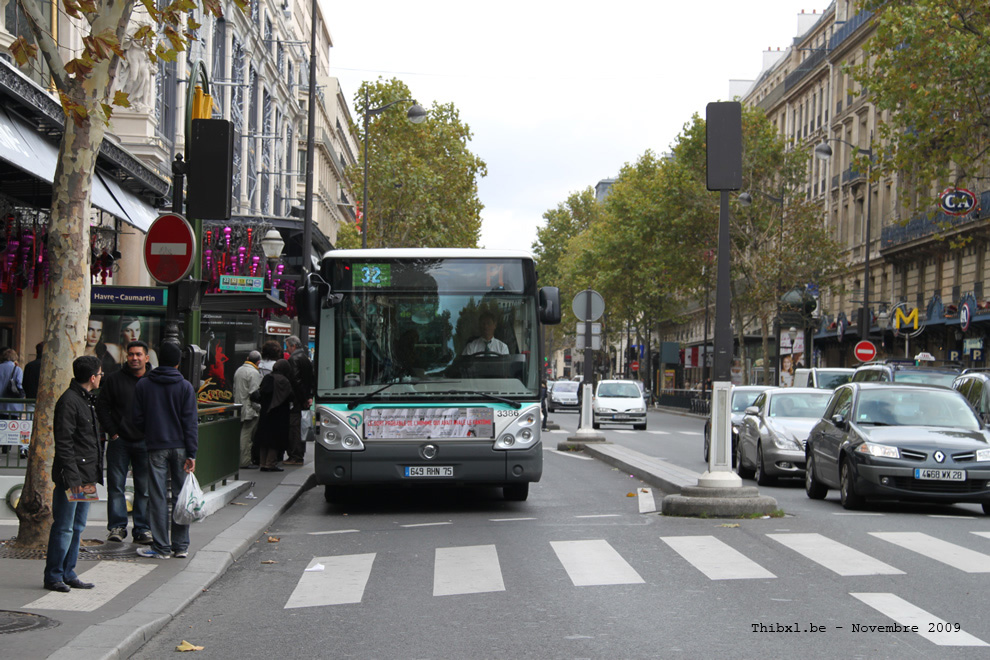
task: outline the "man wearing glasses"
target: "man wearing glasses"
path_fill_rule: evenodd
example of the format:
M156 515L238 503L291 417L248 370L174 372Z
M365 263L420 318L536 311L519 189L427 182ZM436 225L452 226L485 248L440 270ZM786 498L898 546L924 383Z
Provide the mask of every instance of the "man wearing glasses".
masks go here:
M81 536L87 521L89 501L79 501L87 495L95 496L97 483L103 483L103 455L99 439L100 431L92 391L99 389L102 375L100 357L83 355L73 361L73 380L55 404L53 419L55 454L52 469L54 488L52 502L53 524L50 531L44 575L44 587L49 590L64 593L77 589L91 589L95 585L80 580L75 571Z

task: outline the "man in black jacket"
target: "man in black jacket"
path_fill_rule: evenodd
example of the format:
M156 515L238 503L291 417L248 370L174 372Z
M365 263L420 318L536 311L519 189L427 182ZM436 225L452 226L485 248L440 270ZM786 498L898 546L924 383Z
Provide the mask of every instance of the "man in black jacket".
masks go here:
M128 343L126 349L126 367L107 376L102 383L97 401L97 412L101 427L109 439L106 449L108 501L108 541L121 541L126 538L128 518L125 491L128 468L132 469L134 494L132 535L135 543L147 545L153 541L148 519L149 488L148 481L149 470L148 455L144 440L144 434L131 423L131 416L135 385L147 373L149 360L149 346L139 339Z
M149 521L153 537L152 546L139 548L136 553L143 557L159 559L188 557L189 525L176 524L169 514L169 502L167 498L167 481L171 479L171 504L174 508L187 474L194 471L198 446L198 420L196 396L192 386L177 369L181 356L181 349L177 343L163 343L158 351L161 364L135 385L132 413L134 426L143 432L149 458Z
M312 362L298 337L290 335L286 340L286 347L290 353L289 362L292 374L292 382L295 398L294 404L289 414L289 434L287 451L288 455L285 465L303 465L306 448L301 433L301 415L303 410L309 411L314 393L314 370Z
M53 429L55 452L52 468L54 487L52 502L53 524L50 531L44 575L44 587L49 590L66 593L72 588L89 589L95 586L79 579L75 571L81 536L87 521L89 502L69 500L69 496L78 497L96 493L96 483L103 483L102 466L102 450L99 439L100 432L92 392L99 388L102 375L100 359L94 356L81 356L73 361L73 381L58 400L54 408Z

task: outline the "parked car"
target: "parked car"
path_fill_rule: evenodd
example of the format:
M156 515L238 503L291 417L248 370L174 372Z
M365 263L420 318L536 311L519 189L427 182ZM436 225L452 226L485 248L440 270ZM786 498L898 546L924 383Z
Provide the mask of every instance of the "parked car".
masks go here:
M990 424L990 372L982 369L967 369L953 381L952 388L958 391L965 396L977 414L985 424Z
M627 380L603 380L598 382L592 402L593 422L593 428L598 429L602 423L632 424L635 430L643 430L647 429L646 410L646 403L642 392L635 382Z
M735 461L738 473L742 478L755 478L759 486L771 485L778 476L803 476L805 464L805 444L812 427L820 420L831 397L831 391L813 388L774 388L759 394L753 405L747 408L740 424L735 454Z
M855 372L855 368L797 368L794 375L794 387L805 387L827 389L831 390L849 381Z
M835 389L823 419L811 430L806 447L805 485L808 498L823 499L829 489L839 489L843 508L856 509L869 499L882 499L950 503L964 502L981 504L985 514L990 514L990 433L960 392L942 387L909 384L852 382Z
M933 364L918 364L913 359L887 359L863 364L855 369L851 382L886 382L915 383L941 386L949 388L961 371L961 367L955 363L945 363L937 366Z
M567 410L579 410L580 404L579 395L580 383L573 381L557 381L552 384L547 401L548 412L552 413L562 409Z
M769 388L769 386L734 386L732 390L730 402L731 409L732 443L731 454L734 460L736 447L738 443L738 427L742 420L746 408L752 405L759 394ZM704 459L707 463L709 459L711 439L711 415L710 412L704 428Z

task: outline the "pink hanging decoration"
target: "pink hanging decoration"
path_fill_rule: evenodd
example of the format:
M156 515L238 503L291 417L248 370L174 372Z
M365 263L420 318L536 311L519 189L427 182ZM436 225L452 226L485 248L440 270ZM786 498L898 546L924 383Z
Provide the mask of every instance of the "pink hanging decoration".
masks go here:
M237 274L244 274L244 268L246 253L246 247L241 245L238 249L238 255Z
M260 256L254 255L252 258L252 263L250 269L250 275L255 276L257 272L260 260Z

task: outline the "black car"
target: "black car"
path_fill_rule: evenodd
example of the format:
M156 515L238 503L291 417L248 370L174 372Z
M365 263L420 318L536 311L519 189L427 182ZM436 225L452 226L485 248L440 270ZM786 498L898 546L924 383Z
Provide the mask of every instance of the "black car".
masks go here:
M953 381L952 388L958 391L965 396L984 423L990 423L990 371L983 369L967 369Z
M856 509L869 499L935 502L949 504L961 502L981 504L985 514L990 514L990 433L959 391L934 386L888 383L853 383L838 387L834 392L823 418L812 430L806 445L805 488L810 499L823 499L830 488L839 490L843 508Z
M906 359L889 358L882 360L869 362L857 367L849 382L886 382L913 383L951 387L954 380L961 372L961 368L957 363L947 362L937 365L933 363L919 364L914 360Z
M730 402L731 410L732 446L730 450L734 467L736 450L738 443L738 431L746 409L753 404L759 394L769 388L769 386L734 386L731 390L731 397ZM710 413L704 428L704 459L707 463L709 459L711 439L711 416Z

